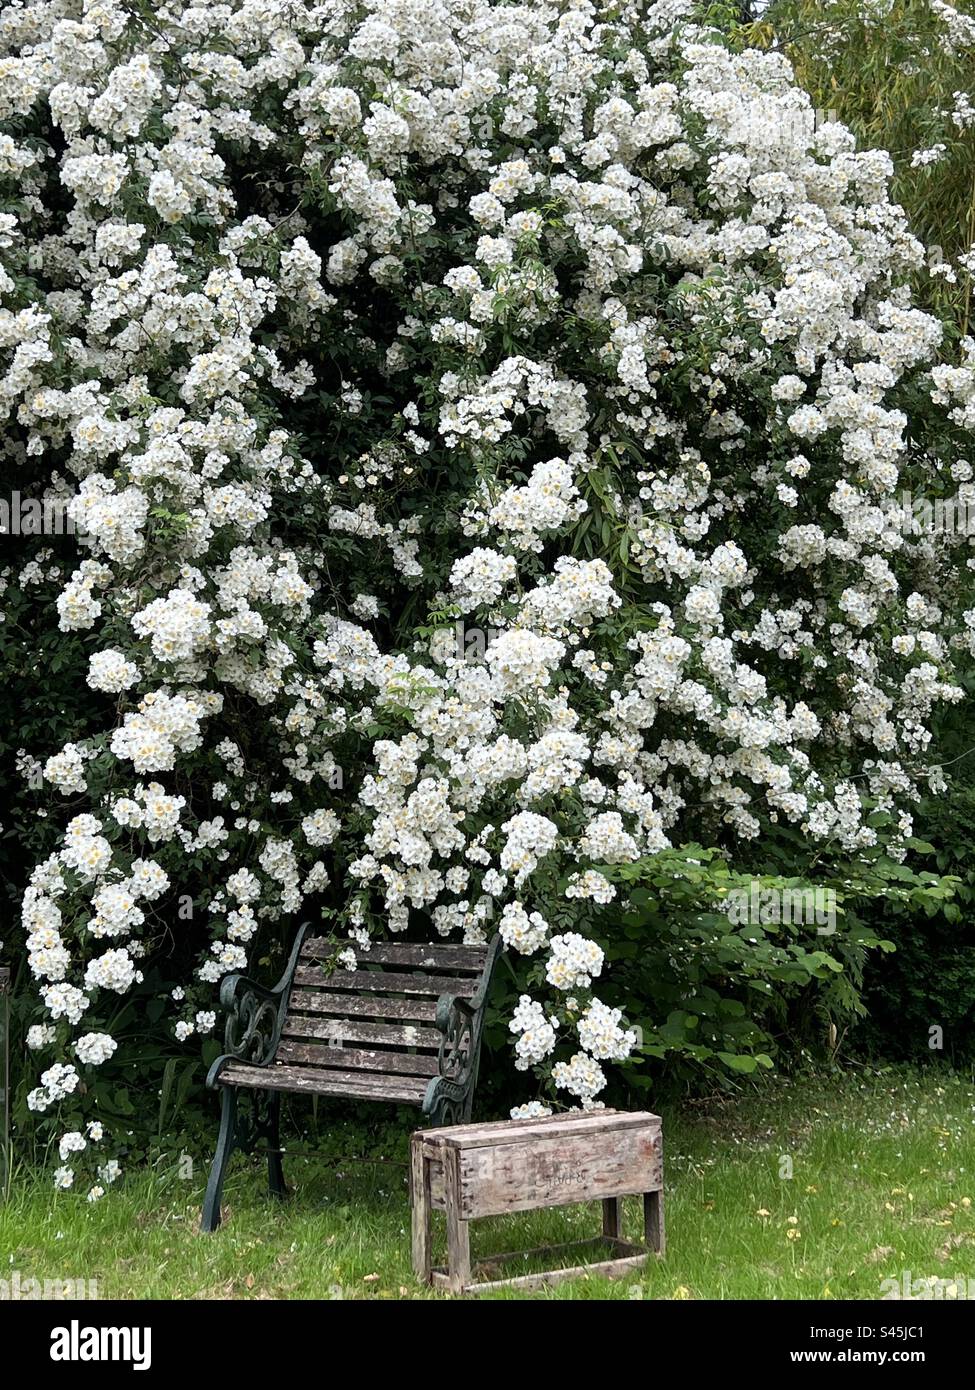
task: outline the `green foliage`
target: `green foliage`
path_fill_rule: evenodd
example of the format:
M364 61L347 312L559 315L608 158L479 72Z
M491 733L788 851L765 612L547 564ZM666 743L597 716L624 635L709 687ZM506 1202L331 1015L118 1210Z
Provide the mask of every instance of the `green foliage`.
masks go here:
M944 737L953 779L945 795L926 798L918 812L918 833L935 846L931 858L939 872L951 874L957 881L952 899L913 915L890 915L884 929L896 946L894 954L872 962L866 975L864 1001L866 1018L853 1035L856 1048L880 1055L917 1062L948 1057L958 1066L975 1061L975 865L971 849L975 842L975 730L971 716L955 716Z
M770 865L800 862L795 845L764 842L756 858L765 862L765 871L735 867L722 849L690 844L603 871L618 887L618 901L594 912L590 930L605 947L607 977L599 982L599 996L640 1030L640 1046L624 1066L621 1087L640 1094L662 1081L733 1084L734 1078L787 1063L806 1047L828 1056L843 1031L864 1012L860 994L867 953L894 951L886 927L902 930L918 916L951 909L959 875L912 869L879 854L872 862L822 864L807 874L769 872ZM488 1031L489 1045L501 1046L505 1020L519 994L540 982L542 966L521 964L509 956L504 998L495 996L496 1019ZM878 903L884 907L882 931Z

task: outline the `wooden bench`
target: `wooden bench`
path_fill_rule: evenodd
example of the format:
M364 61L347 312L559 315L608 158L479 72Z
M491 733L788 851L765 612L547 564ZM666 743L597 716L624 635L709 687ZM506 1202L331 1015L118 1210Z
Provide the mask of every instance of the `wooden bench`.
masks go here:
M272 1196L286 1196L279 1139L280 1096L283 1092L415 1106L435 1125L463 1123L470 1118L479 1060L483 1015L493 970L501 948L500 936L484 947L438 942L426 945L375 942L368 951L358 951L354 970L340 968L336 957L352 943L310 935L310 923L301 926L282 979L271 989L236 973L225 978L219 1000L227 1012L226 1051L211 1067L206 1084L222 1090L221 1120L216 1152L207 1187L201 1226L208 1233L219 1225L222 1187L228 1161L235 1149L250 1153L261 1139L267 1142L269 1186Z
M413 1266L418 1279L454 1293L476 1293L508 1287L532 1288L591 1273L612 1277L640 1268L650 1251L665 1253L661 1119L650 1112L603 1111L571 1113L538 1119L457 1126L415 1132L411 1142L411 1189ZM497 1256L471 1264L469 1222L473 1219L595 1200L602 1201L602 1237ZM478 1275L526 1259L556 1255L597 1257L595 1262L488 1280ZM645 1244L635 1244L622 1239L621 1198L632 1195L643 1196ZM445 1211L447 1230L447 1263L435 1268L432 1261L431 1228L433 1210Z

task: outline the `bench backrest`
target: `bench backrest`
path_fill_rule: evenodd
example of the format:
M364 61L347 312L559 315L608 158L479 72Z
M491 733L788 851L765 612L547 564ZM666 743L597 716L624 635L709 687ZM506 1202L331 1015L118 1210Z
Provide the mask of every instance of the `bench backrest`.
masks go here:
M439 995L451 994L470 999L479 988L490 948L440 943L422 945L375 942L369 951L357 951L356 969L323 970L323 963L334 959L337 947L333 938L308 937L299 955L275 1061L287 1065L429 1078L438 1075L438 1052L444 1036L434 1025Z

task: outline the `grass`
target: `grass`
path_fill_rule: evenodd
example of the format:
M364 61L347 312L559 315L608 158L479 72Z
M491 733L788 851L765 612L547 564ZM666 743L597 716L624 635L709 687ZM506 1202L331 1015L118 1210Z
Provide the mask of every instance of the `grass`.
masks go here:
M884 1279L903 1277L975 1280L975 1085L972 1078L932 1067L922 1072L869 1070L774 1081L738 1099L686 1105L664 1114L667 1256L616 1282L590 1276L529 1294L496 1293L484 1297L706 1299L877 1299ZM200 1236L197 1225L206 1162L187 1180L176 1155L161 1156L152 1168L133 1173L104 1201L92 1207L75 1195L54 1196L47 1177L15 1179L8 1203L0 1206L0 1278L96 1279L99 1298L218 1299L385 1299L446 1297L418 1286L411 1274L405 1128L384 1130L378 1148L361 1127L344 1126L331 1134L324 1159L292 1157L285 1162L296 1194L283 1208L265 1199L256 1161L236 1158L225 1190L226 1220L216 1236ZM598 1207L588 1205L474 1223L474 1257L596 1235L600 1224ZM635 1203L626 1213L624 1233L636 1237L640 1217Z

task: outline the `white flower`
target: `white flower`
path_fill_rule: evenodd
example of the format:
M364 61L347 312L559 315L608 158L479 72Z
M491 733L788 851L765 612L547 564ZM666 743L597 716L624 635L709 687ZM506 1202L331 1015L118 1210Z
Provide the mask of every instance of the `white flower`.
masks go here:
M554 1022L547 1018L541 1004L523 994L509 1024L509 1030L519 1035L515 1045L516 1069L524 1070L543 1061L555 1049L556 1035Z
M85 758L83 751L70 742L59 753L48 758L44 766L44 777L58 788L65 795L84 792L86 785L84 770Z
M165 662L185 661L193 656L196 651L210 636L211 628L209 620L210 606L201 602L188 590L176 588L170 591L165 598L156 599L132 617L132 627L138 635L151 638L151 650L157 660Z
M340 828L339 819L333 811L321 809L303 818L302 823L302 830L309 845L320 846L330 844L337 834Z
M501 868L515 874L515 885L520 885L535 868L541 859L555 847L558 837L558 827L546 817L528 812L520 812L503 825L502 829L507 838L500 855Z
M100 987L121 994L127 993L134 983L141 978L141 973L136 968L129 953L123 949L111 949L90 961L85 972L85 985L89 988Z
M537 1101L533 1101L521 1105L512 1107L510 1111L510 1118L514 1120L526 1120L549 1117L552 1113L549 1107Z
M556 989L586 988L590 985L591 979L601 973L604 957L603 951L597 944L576 933L567 933L550 938L550 954L546 967L546 978Z
M594 1057L605 1060L621 1061L628 1057L636 1043L636 1035L634 1031L620 1028L619 1023L622 1016L620 1009L611 1009L594 998L577 1024L580 1043L583 1049Z
M639 857L639 849L636 840L624 829L621 815L616 812L604 812L593 818L586 827L579 843L580 854L604 863L615 864L634 860Z
M113 1056L118 1046L117 1041L109 1035L102 1033L88 1033L79 1038L75 1045L75 1049L80 1061L89 1065L100 1065Z
M514 558L480 546L455 562L451 570L450 581L460 603L466 611L495 602L501 595L508 584L515 578L517 570Z
M58 742L16 752L17 771L33 785L39 768L68 822L23 894L24 954L42 1012L27 1041L58 1059L26 1097L32 1111L94 1103L73 1068L126 1061L103 1022L177 937L180 959L198 943L189 979L164 988L176 1037L210 1036L220 980L329 902L345 955L366 961L371 934L427 931L481 949L497 929L512 952L543 953L532 987L557 993L519 1001L512 1032L517 1062L591 1107L603 1084L599 1063L625 1057L633 1030L587 992L605 965L596 930L612 933L627 868L688 840L759 841L776 825L809 848L905 859L919 793L943 790L935 738L975 649L975 562L961 532L934 536L903 497L940 498L949 478L960 509L974 509L975 349L913 303L925 256L891 194L892 160L815 114L779 53L729 49L720 19L683 0L614 9L474 0L432 9L391 0L158 6L152 34L127 5L93 3L6 6L0 78L0 162L14 210L0 214L0 414L13 428L12 464L37 485L8 529L74 531L70 546L35 544L0 577L12 622L31 621L37 673L57 686ZM969 49L972 18L933 0L943 48ZM975 125L972 100L960 91L941 113L960 139ZM561 1022L578 1032L580 1054L551 1067ZM934 143L913 161L930 170L947 150Z
M88 683L93 689L112 693L125 691L135 685L139 678L139 672L135 663L126 658L120 650L110 648L91 655L89 666Z
M721 608L719 596L712 588L701 585L695 585L690 588L684 603L685 614L691 622L709 627L716 623L720 616Z
M616 889L603 875L594 870L587 870L581 873L571 874L565 892L566 898L577 898L590 899L600 904L607 904L616 897Z
M243 867L227 879L227 891L241 903L248 903L257 899L260 894L261 883L254 874Z
M63 1164L67 1160L70 1154L83 1151L87 1146L87 1140L80 1132L74 1131L63 1134L59 1142L59 1155Z
M606 1078L598 1063L584 1053L575 1053L569 1063L559 1062L553 1067L553 1080L556 1086L566 1090L577 1097L586 1105L606 1086Z
M547 937L548 925L538 912L527 913L520 902L505 905L499 926L499 930L506 946L526 955L532 954L545 944Z
M508 694L546 687L550 684L552 670L565 655L565 646L557 640L522 629L501 633L487 648L486 660L499 691Z

